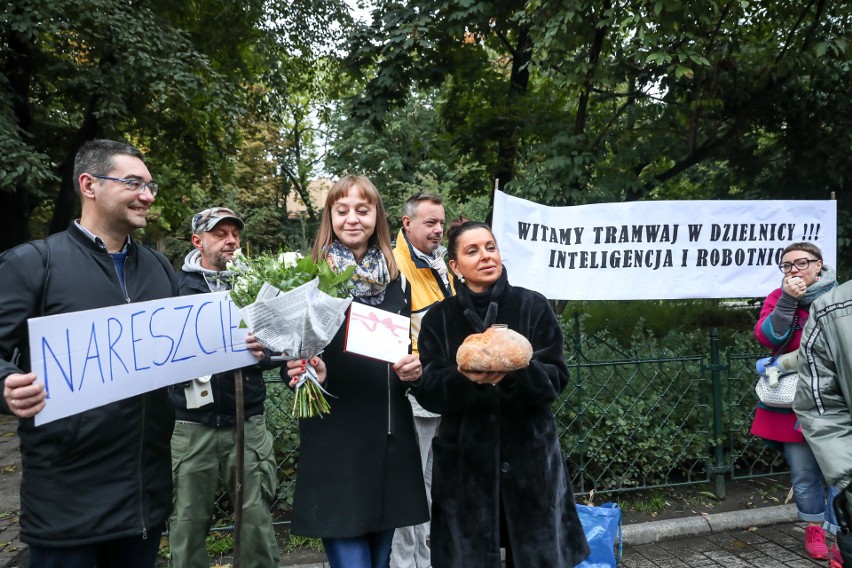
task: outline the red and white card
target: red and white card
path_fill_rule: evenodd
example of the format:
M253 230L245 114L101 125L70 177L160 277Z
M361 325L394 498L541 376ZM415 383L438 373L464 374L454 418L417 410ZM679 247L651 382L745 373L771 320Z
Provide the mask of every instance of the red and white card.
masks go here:
M344 351L392 363L396 363L405 355L409 353L410 340L410 318L402 315L386 311L364 304L352 302L347 323Z

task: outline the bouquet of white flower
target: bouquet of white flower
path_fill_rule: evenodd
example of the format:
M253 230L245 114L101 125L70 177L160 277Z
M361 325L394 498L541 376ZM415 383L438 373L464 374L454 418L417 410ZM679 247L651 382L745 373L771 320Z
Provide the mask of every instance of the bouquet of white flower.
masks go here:
M250 258L237 251L229 268L233 274L230 294L233 300L241 309L243 318L259 341L274 352L281 352L287 359L308 359L320 353L330 342L345 318L345 313L351 301L348 282L354 271L354 265L339 274L334 273L326 262L314 262L310 256L304 257L297 252L287 252L277 255L263 254ZM312 367L308 366L308 371L296 386L293 414L299 417L309 417L328 413L330 408Z

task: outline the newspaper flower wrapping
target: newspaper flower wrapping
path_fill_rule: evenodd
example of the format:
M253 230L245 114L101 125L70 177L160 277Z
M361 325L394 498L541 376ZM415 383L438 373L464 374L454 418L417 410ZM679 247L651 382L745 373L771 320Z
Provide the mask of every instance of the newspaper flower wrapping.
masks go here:
M346 311L351 302L346 285L355 267L336 275L325 262L316 263L310 258L291 252L275 256L263 254L256 257L248 258L239 253L230 267L234 274L231 289L231 297L240 308L242 317L259 341L270 350L281 353L288 359L308 359L320 353L331 341L344 320ZM307 366L307 372L297 384L292 414L299 417L309 417L329 412L329 406L312 367Z
M336 298L318 290L319 282L316 278L292 290L282 291L268 284L263 286L255 302L241 309L241 315L258 340L272 351L279 352L288 357L305 359L317 354L329 344L345 318L345 312L351 302L351 298Z

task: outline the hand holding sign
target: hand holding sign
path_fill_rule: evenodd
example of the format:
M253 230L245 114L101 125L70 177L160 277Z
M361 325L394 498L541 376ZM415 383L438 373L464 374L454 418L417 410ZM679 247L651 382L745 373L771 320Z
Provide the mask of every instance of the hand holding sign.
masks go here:
M32 417L44 408L47 394L42 383L38 382L34 373L25 374L9 374L4 381L4 398L8 407L14 415L23 418Z

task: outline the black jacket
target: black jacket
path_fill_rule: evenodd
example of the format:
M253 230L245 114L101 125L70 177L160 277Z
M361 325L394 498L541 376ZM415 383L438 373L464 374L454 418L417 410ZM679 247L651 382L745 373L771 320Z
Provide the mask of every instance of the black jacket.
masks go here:
M496 321L529 338L534 353L528 368L509 373L496 386L476 384L457 371L456 351L467 336L485 330L476 328L485 323L465 311L478 312L466 286L456 286L457 295L431 308L424 318L419 338L423 374L413 393L425 409L442 414L442 422L433 444L431 559L436 568L471 566L497 568L501 565L499 523L501 505L505 513L515 566L573 567L588 555L588 548L574 503L573 495L560 447L551 406L568 383L568 373L563 357L563 336L548 301L538 293L509 285L504 274L492 288L491 300L496 310Z
M172 487L169 443L174 423L174 414L165 387L36 427L32 419L21 419L18 429L23 469L21 488L21 540L29 544L49 546L72 546L146 534L149 529L160 528L170 512ZM121 286L112 258L92 242L75 224L67 230L36 243L43 254L30 244L21 245L0 256L0 389L9 374L27 372L27 317L51 315L174 296L177 292L176 274L163 256L131 241L124 267L125 287ZM45 241L49 250L49 276L43 291L46 260ZM0 396L0 411L11 413ZM22 357L15 357L16 349L24 351Z
M332 538L358 537L373 532L418 524L428 520L428 511L419 450L414 425L411 406L406 396L406 384L399 379L387 363L343 352L348 315L347 319L323 354L328 373L324 386L329 392L330 414L300 420L300 451L293 508L292 533L302 536ZM409 316L410 301L397 280L388 285L383 303L376 307Z
M176 419L199 423L215 427L234 427L236 413L234 379L236 371L227 371L213 375L209 384L212 390L213 402L198 408L186 409L185 387L187 383L180 383L170 387L170 397L176 410ZM281 365L269 361L268 356L261 363L243 368L244 386L244 415L246 420L252 416L263 414L266 394L262 371ZM187 272L182 270L178 274L179 290L181 295L201 294L210 292L202 274L195 272Z

